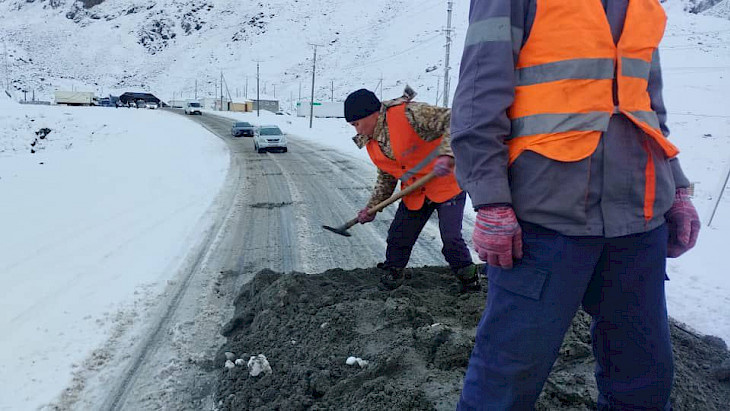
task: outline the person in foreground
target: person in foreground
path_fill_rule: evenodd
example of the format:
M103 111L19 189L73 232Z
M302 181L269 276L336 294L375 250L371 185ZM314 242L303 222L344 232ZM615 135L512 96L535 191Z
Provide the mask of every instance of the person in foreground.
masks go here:
M664 289L666 257L678 257L695 245L701 223L687 193L688 182L677 159L678 149L668 140L658 48L667 18L658 0L600 0L578 2L550 0L472 0L459 83L452 108L451 129L458 184L468 192L478 212L473 235L474 246L481 259L488 262L488 297L464 380L458 410L532 410L558 354L563 337L580 305L592 316L592 336L599 409L634 410L669 410L674 368Z
M433 170L437 177L427 183L423 187L404 197L400 203L388 232L385 262L377 265L383 271L380 281L384 289L394 289L401 285L405 278L404 270L409 260L413 246L426 223L435 210L438 214L440 231L443 244L442 252L464 291L479 289L477 267L472 261L471 255L461 234L466 195L458 185L453 174L454 161L449 142L449 126L450 110L411 101L416 94L410 87L406 87L403 97L381 103L374 93L365 89L360 89L347 96L344 107L346 121L354 127L357 133L353 139L359 148L366 147L371 159L378 169L377 181L371 197L366 206L358 214L358 222L364 224L374 220L375 214L368 213L369 209L390 197L399 181L403 189Z

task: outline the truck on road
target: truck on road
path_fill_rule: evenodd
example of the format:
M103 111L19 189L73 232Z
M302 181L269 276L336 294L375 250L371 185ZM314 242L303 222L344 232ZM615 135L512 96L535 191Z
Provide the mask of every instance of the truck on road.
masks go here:
M54 94L54 99L56 104L60 104L80 106L92 106L94 98L94 93L92 92L68 91L56 90Z
M313 112L314 117L321 117L344 118L344 102L320 102L314 101ZM310 116L310 101L302 101L297 103L297 117L306 117Z

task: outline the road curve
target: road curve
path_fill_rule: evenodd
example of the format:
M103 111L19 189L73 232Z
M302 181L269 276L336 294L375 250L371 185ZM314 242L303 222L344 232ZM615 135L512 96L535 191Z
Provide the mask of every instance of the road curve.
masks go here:
M213 396L216 384L214 370L223 365L212 363L215 353L223 342L218 329L230 318L237 290L259 270L268 268L274 271L316 273L332 268L352 268L373 266L384 258L386 233L396 206L385 209L372 224L357 225L351 229L352 237L343 237L322 229L323 224L335 226L351 219L366 202L375 178L375 170L369 163L301 138L289 135L287 153L256 153L251 138L231 138L229 131L233 120L206 113L202 116L189 117L225 141L230 151L230 166L224 186L210 210L213 222L188 256L186 267L163 295L159 311L148 322L145 332L133 341L134 352L115 375L97 375L96 380L105 380L108 389L101 399L87 398L68 405L73 410L80 406L114 410L191 409L214 409ZM437 224L432 221L426 227L413 251L411 266L444 264Z

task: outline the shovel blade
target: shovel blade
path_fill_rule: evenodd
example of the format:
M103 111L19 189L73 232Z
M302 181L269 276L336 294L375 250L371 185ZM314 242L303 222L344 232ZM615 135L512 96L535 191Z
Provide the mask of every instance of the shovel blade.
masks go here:
M350 237L351 235L347 230L346 228L340 227L332 227L325 225L321 226L325 229L338 234L346 237Z

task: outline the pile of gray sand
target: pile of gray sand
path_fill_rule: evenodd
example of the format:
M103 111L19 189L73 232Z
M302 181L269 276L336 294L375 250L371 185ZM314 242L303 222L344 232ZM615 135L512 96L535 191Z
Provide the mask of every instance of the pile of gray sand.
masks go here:
M474 341L475 330L485 304L486 286L482 292L459 294L457 283L447 267L425 267L410 270L414 278L394 291L379 291L377 269L332 270L316 275L293 274L285 275L266 270L260 272L243 288L237 298L234 318L222 330L228 341L214 360L220 377L216 401L222 410L285 409L290 410L349 409L390 410L394 409L453 410L458 399L465 371ZM672 399L675 410L726 410L730 400L729 352L722 339L698 335L673 322L672 327L676 373ZM580 310L567 334L557 361L536 406L540 410L566 409L573 410L595 410L596 392L589 332L590 317ZM250 357L264 355L272 370L252 377L246 365ZM224 368L227 357L244 360ZM352 365L345 364L349 357L360 358L362 365L351 358Z

